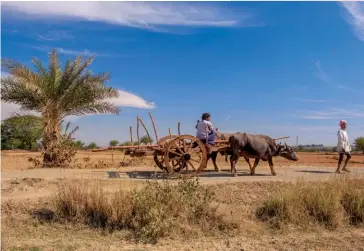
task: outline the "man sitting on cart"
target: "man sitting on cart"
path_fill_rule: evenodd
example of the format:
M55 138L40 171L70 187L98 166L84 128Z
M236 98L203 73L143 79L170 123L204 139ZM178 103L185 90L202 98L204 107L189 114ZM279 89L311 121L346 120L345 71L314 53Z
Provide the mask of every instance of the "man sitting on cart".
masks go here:
M211 115L208 113L203 113L201 118L202 120L203 121L198 120L197 122L196 129L197 129L196 136L198 138L205 144L206 144L206 139L208 144L213 145L215 144L216 133L218 130L218 128L214 128L210 120L211 119Z

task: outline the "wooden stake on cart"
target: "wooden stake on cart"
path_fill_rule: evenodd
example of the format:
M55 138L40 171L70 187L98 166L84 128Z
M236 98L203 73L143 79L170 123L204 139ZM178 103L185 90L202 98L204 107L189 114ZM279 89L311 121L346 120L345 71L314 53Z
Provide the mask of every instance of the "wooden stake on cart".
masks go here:
M172 138L171 129L169 127L169 136L171 140Z
M138 147L140 147L140 143L139 128L139 116L137 116L137 133Z
M133 146L133 139L132 128L130 125L130 138L131 146Z
M141 119L140 117L139 119L140 123L141 123L145 130L147 134L149 140L149 144L151 144L151 138L147 129L145 125Z
M156 128L153 117L152 116L151 112L149 112L149 114L153 127L156 139L157 145L159 145L159 141Z

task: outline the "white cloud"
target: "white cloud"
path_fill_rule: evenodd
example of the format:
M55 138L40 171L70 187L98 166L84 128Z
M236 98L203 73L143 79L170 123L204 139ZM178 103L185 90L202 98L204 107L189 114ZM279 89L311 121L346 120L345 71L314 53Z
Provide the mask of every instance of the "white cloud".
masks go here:
M249 13L234 13L230 10L218 8L210 4L180 3L162 3L140 2L96 2L92 1L78 2L41 2L2 2L3 9L12 11L12 14L23 13L39 18L77 19L81 20L105 22L118 25L144 28L158 31L158 26L195 26L226 27L238 25L245 25L240 22L249 20L253 16Z
M44 41L56 41L73 38L73 37L69 32L63 31L59 31L55 30L53 31L48 31L47 33L43 34L38 34L38 39Z
M358 118L364 118L364 112L356 109L349 110L347 109L337 108L333 108L326 111L311 111L303 115L299 115L298 117L300 118L314 120L323 120L342 119L346 119L353 118L351 119Z
M12 116L12 114L17 113L21 113L21 106L16 104L10 103L1 103L1 120L7 119L8 118ZM26 114L40 115L39 113L35 112L26 112Z
M325 100L313 99L309 99L303 98L301 99L293 99L293 101L301 102L310 103L324 103L329 102Z
M119 90L119 97L117 98L109 99L106 101L110 102L116 106L121 107L132 107L142 109L152 109L156 108L156 106L154 102L149 102L142 98L132 93L127 92L122 90ZM20 110L21 106L19 105L10 103L10 104L5 103L1 103L1 120L3 120L10 117L13 113L22 111ZM67 121L73 121L80 117L78 116L70 116L64 119ZM40 114L35 112L31 112L31 114L37 115L41 115Z
M316 74L315 72L316 77L325 82L328 83L330 82L330 79L324 70L322 69L321 64L319 60L318 59L315 63L315 65L317 70Z
M1 71L1 78L2 78L5 77L3 78L10 76L10 74L6 72Z
M138 96L132 93L121 90L118 91L119 97L108 100L117 106L124 107L132 107L144 109L152 109L156 108L156 106L154 102L149 102Z
M358 37L360 40L364 41L364 2L363 2L344 1L346 2L341 2L341 4L347 12L347 14L348 14L346 19L348 23L352 25L353 28L355 33Z
M57 47L59 48L55 48L58 53L66 55L79 56L79 55L88 56L107 57L126 58L130 58L143 56L141 55L127 55L111 54L100 52L96 52L88 50L89 49L80 50L64 49L66 48ZM45 46L29 46L32 48L41 51L49 53L53 48L54 49L53 47Z
M112 56L110 55L104 54L102 53L92 52L86 49L82 51L80 50L73 50L61 48L55 48L58 53L68 55L77 55L92 56ZM30 46L34 49L41 51L48 52L52 50L52 48L47 46Z

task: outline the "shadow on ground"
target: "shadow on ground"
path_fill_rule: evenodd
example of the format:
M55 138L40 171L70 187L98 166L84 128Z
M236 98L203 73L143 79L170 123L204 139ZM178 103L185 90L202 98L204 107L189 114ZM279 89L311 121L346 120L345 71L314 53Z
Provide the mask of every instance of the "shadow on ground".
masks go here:
M188 172L183 171L179 173L170 174L160 171L132 171L128 172L116 171L107 171L108 178L114 179L121 178L126 176L132 179L170 179L182 177L189 178L187 177L214 178L221 178L232 177L230 171L231 170L224 170L217 172L214 170L205 170L198 175L194 172ZM245 177L243 176L251 177L250 171L244 170L237 173L238 177ZM271 176L270 172L269 174L256 174L253 176Z
M330 171L314 170L298 170L295 172L310 173L321 174L325 174L334 173L334 171Z

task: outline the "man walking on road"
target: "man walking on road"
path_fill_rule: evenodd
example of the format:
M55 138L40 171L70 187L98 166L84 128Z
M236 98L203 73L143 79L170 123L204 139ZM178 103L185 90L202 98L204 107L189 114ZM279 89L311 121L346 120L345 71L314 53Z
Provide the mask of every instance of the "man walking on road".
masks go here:
M344 157L344 153L346 156L346 158L342 171L351 172L347 169L347 165L351 157L350 150L351 152L351 147L349 141L346 129L347 127L347 123L345 120L341 120L340 123L340 128L337 133L338 137L337 151L339 152L338 169L337 167L336 173L341 173L340 168L341 168L341 164Z

